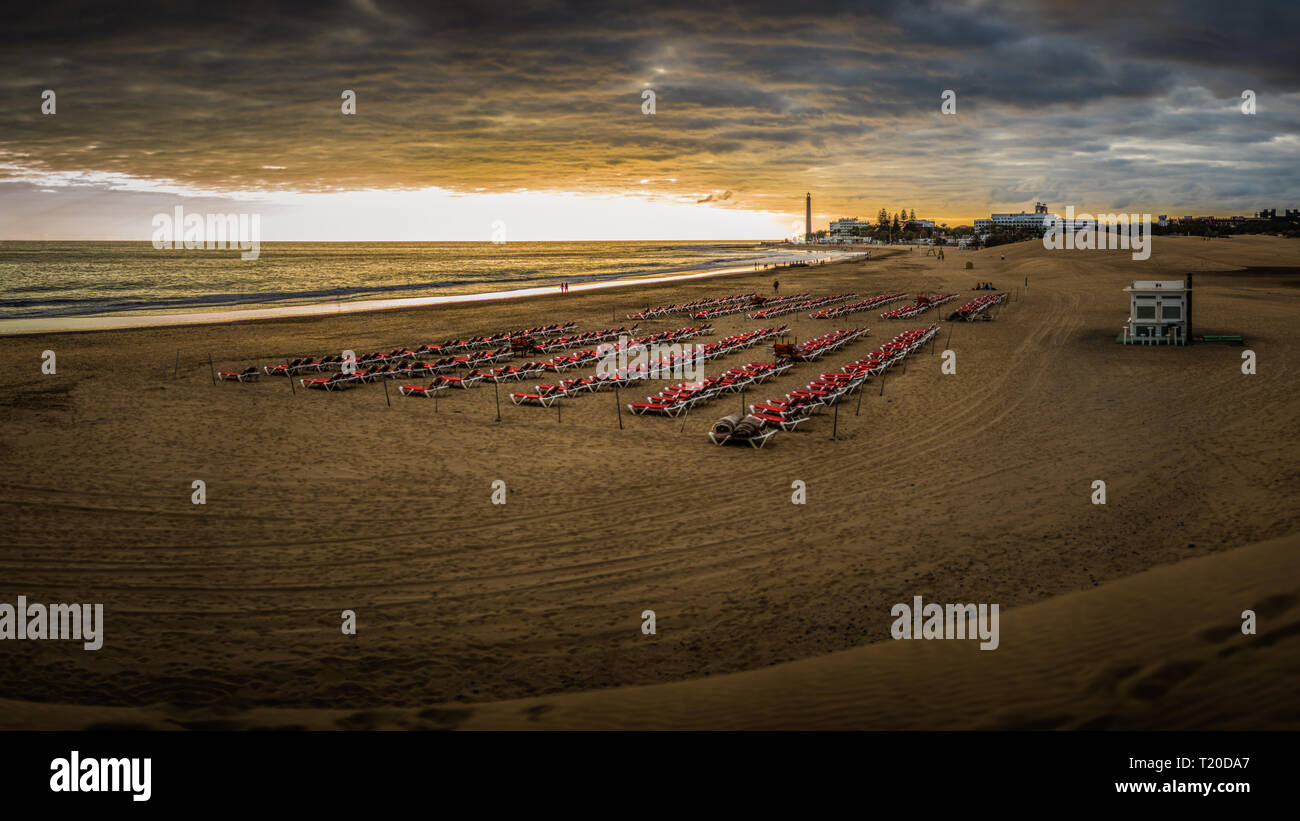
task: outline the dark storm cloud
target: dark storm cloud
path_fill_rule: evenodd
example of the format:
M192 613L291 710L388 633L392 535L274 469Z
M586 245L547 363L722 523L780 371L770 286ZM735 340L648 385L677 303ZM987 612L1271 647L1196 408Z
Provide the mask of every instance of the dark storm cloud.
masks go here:
M1296 198L1298 175L1296 7L1292 2L1242 7L1205 3L748 3L742 4L436 3L354 0L347 2L86 5L49 3L9 12L1 54L0 166L13 180L49 175L50 184L67 184L70 173L115 174L213 191L313 191L439 186L453 189L619 191L651 177L661 195L739 207L771 207L770 198L814 189L828 207L905 198L919 210L966 209L1047 197L1103 207L1137 189L1169 205L1209 205L1217 199ZM58 91L58 116L41 117L38 96L45 87ZM1259 93L1259 113L1251 118L1237 110L1243 87ZM357 90L358 116L340 116L340 91ZM939 114L940 91L957 91L957 116ZM657 114L641 114L643 88L657 93Z

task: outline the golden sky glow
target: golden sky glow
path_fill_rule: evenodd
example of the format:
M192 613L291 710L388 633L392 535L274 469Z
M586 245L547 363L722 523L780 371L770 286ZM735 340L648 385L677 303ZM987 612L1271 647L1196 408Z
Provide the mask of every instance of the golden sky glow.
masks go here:
M13 19L3 53L5 121L0 125L0 238L148 238L150 216L183 201L189 208L262 212L265 239L486 239L498 218L514 239L782 238L802 216L802 194L813 191L815 229L834 218L908 209L953 226L997 210L1019 210L1042 198L1055 210L1191 213L1297 206L1300 102L1292 34L1296 5L1220 13L1200 3L1158 4L1143 16L1126 4L1089 4L1099 14L1080 15L1052 3L780 5L725 12L703 4L618 7L596 13L560 6L365 2L322 4L309 15L271 11L259 4L223 4L200 18L177 17L166 5L142 11L44 8ZM1243 87L1259 94L1259 113L1246 117L1238 108ZM941 91L957 91L957 114L940 113ZM342 90L356 90L357 114L340 113ZM57 113L41 114L42 90L57 92ZM656 113L643 114L641 92L655 90ZM1204 43L1205 15L1215 17L1216 39Z

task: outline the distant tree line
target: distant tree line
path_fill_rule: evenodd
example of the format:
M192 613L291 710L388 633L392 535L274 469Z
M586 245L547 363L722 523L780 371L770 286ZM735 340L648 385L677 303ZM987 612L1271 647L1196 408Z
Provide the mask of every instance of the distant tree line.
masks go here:
M1197 222L1171 223L1165 226L1153 225L1152 230L1153 235L1186 235L1212 238L1241 235L1275 234L1290 238L1300 237L1300 222L1279 217L1268 220Z

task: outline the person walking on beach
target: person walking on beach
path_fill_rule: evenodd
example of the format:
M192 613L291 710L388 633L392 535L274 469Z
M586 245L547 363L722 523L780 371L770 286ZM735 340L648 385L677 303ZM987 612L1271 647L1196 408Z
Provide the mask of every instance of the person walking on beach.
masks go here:
M774 280L773 286L774 294L779 294L779 280Z

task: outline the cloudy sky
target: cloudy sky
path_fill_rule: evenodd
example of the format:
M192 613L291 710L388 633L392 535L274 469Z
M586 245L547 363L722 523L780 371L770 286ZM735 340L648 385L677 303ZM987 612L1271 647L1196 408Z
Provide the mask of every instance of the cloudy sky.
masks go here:
M406 0L270 3L67 4L53 0L7 11L0 60L0 239L149 239L152 215L174 209L263 214L263 239L487 240L499 220L510 239L780 238L802 217L804 191L814 195L814 229L837 217L906 209L955 225L996 210L1031 209L1036 199L1085 211L1135 210L1179 215L1300 206L1300 3L1072 2L714 3L415 2ZM356 92L356 115L340 112L345 88ZM956 114L940 113L944 89L956 92ZM1245 89L1255 91L1257 114L1241 113ZM56 114L41 113L44 90L55 91ZM655 114L642 113L644 89L655 91Z

